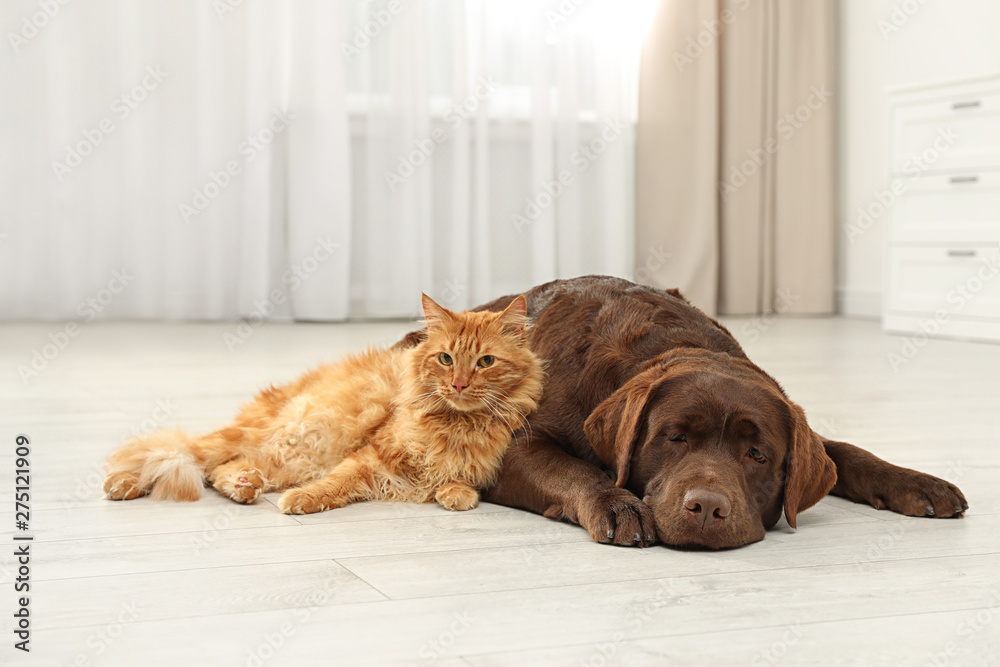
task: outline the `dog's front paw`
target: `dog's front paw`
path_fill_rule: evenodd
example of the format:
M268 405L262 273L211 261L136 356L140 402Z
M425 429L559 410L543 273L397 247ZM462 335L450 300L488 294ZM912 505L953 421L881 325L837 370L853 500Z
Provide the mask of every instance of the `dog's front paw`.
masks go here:
M450 483L443 486L436 492L435 497L437 502L446 509L454 511L462 511L474 509L479 503L479 495L477 491L466 484L458 483Z
M652 510L637 497L625 489L611 488L598 493L582 501L582 506L578 514L579 523L587 530L596 542L645 547L656 542L656 529Z
M868 502L877 509L888 509L904 515L941 518L958 517L962 516L969 506L963 494L955 485L936 477L913 470L892 467L894 468L879 478L877 486L869 495Z

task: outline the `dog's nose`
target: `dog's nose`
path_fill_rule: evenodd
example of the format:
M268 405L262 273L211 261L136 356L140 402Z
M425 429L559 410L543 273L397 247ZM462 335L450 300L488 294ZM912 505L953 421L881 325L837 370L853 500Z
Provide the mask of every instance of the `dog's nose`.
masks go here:
M731 510L730 499L723 494L706 489L694 488L687 492L684 499L684 512L697 527L703 530L715 528L721 525L727 518Z

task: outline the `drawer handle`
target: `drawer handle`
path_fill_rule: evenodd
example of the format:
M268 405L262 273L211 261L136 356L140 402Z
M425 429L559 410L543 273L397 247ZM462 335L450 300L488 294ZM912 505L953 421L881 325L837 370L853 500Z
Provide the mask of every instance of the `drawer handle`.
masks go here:
M949 257L976 257L976 251L971 249L949 249L947 253Z
M973 101L956 102L952 104L952 109L956 110L981 107L981 100L975 100Z
M974 183L978 182L978 175L972 175L970 176L954 176L949 179L951 184L968 183Z

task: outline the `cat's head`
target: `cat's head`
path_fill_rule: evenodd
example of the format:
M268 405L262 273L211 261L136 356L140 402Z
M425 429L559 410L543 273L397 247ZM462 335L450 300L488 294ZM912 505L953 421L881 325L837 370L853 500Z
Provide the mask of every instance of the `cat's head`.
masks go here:
M439 305L424 294L423 309L427 326L427 337L417 350L417 373L422 392L433 391L453 408L464 411L480 410L503 401L528 378L535 379L541 377L541 364L526 344L528 322L525 297L521 294L502 312L453 312Z

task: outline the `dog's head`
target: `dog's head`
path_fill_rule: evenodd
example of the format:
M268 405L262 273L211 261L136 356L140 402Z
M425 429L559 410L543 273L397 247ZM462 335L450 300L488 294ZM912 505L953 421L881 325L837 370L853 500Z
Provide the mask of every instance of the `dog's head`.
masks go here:
M610 468L618 486L630 488L653 509L659 538L667 545L718 548L736 547L763 539L765 530L776 524L784 510L788 523L795 528L797 514L819 501L836 483L836 467L826 454L821 439L809 427L802 409L787 399L777 384L750 362L727 355L696 350L676 350L662 355L598 406L584 424L592 448Z

